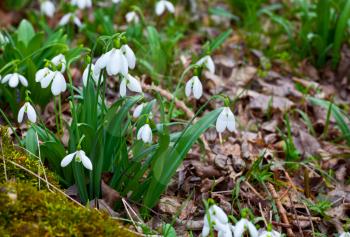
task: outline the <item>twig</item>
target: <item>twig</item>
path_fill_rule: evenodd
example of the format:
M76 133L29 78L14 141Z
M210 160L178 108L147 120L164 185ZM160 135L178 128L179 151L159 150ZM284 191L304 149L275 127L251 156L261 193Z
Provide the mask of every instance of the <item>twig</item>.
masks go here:
M297 217L299 220L304 221L311 221L309 220L319 222L321 221L321 218L319 217L308 216L298 215ZM287 216L293 219L297 218L293 216L293 214L289 214L288 212Z
M2 154L3 163L4 171L5 180L8 181L7 172L6 163L3 150L2 140L0 138L0 143Z
M135 228L138 232L142 233L142 231L139 226L141 223L141 225L144 224L143 220L141 219L133 209L127 202L124 198L122 198L122 202L127 213L133 224ZM133 216L134 216L138 219L138 223L136 225L136 222L134 220ZM130 209L133 215L131 215L130 211L129 213L129 209Z
M260 198L258 199L264 200L264 196L263 198L260 193L247 181L243 181L243 183L247 185L253 192L255 194Z
M287 216L286 211L283 206L274 187L271 183L267 183L267 186L269 190L271 193L273 199L275 200L278 211L281 216L281 218L284 224L288 225L290 227L285 227L287 231L287 236L292 237L294 237L295 236L290 226L290 224Z
M302 237L304 237L304 235L301 228L299 219L295 208L294 203L293 203L291 198L290 193L288 193L288 197L293 211L295 219L296 219L298 228L300 233Z
M312 231L313 236L315 236L315 231L312 219L311 220L311 215L309 209L305 203L303 203L304 206L308 215L308 219L309 219L311 225Z
M259 209L261 214L261 218L262 217L266 227L268 226L268 223L265 217L264 213L262 209L261 202L259 202Z

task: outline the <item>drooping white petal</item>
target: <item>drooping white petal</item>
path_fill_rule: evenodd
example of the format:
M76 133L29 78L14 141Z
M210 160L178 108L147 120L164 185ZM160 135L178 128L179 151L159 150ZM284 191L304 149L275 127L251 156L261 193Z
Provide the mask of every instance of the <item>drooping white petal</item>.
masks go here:
M223 226L223 228L219 231L218 232L218 237L232 237L232 233L229 225L227 222L227 224Z
M8 74L2 79L1 83L2 81L2 84L4 84L8 82L12 76L12 74Z
M121 97L124 97L126 95L127 79L123 78L120 84L119 92Z
M203 237L207 237L209 235L210 231L210 227L206 225L204 225L202 231L202 235Z
M223 110L219 115L216 122L216 128L217 132L221 133L225 131L227 124L226 119L226 115Z
M225 110L226 110L227 120L227 129L231 132L232 132L236 131L235 120L235 119L234 115L230 109L231 108L226 107Z
M142 88L140 82L135 78L129 74L128 73L127 82L127 86L129 90L137 93L142 93Z
M196 75L193 79L193 94L196 99L198 99L202 96L203 92L203 89L202 84L198 77Z
M28 86L28 82L26 78L23 76L19 74L18 73L19 80L23 86L27 87Z
M24 113L26 109L26 104L24 104L20 109L18 113L18 118L17 119L18 123L22 123L24 115Z
M55 75L55 72L53 72L49 70L47 74L40 80L41 87L43 88L47 88L49 86L53 79Z
M147 124L145 124L144 127L145 127L142 133L142 139L144 142L145 143L152 143L152 131L149 125Z
M17 73L13 73L9 80L9 86L13 88L17 87L19 83L19 77Z
M39 82L49 73L50 69L49 69L45 67L46 68L43 68L37 71L35 75L35 81L38 82Z
M110 56L113 51L113 49L104 54L96 61L95 66L101 69L102 69L106 68L107 64L110 60Z
M142 104L138 105L135 109L133 113L133 117L136 118L138 118L140 116L145 105L143 102Z
M236 223L234 230L234 237L242 237L245 230L246 222L248 220L244 219L242 219Z
M188 81L187 82L185 88L185 93L187 97L190 97L192 92L193 82L193 78Z
M121 49L124 54L126 58L128 63L128 67L131 69L134 69L136 64L136 57L134 53L131 48L127 45L126 44L122 46Z
M31 104L27 102L26 105L27 103L27 109L26 107L27 114L29 121L32 121L30 122L35 123L37 118L37 116L35 110Z
M219 207L217 205L213 205L210 207L213 214L216 218L219 221L224 224L228 223L228 218L224 211Z
M204 67L202 66L204 66L212 73L214 74L215 72L215 65L212 59L209 55L207 55L201 58L201 59L197 61L196 65Z
M81 159L81 161L84 167L89 170L92 170L93 168L92 164L90 160L86 155L84 151L80 150L81 151L77 151L77 155L78 157L78 154Z
M164 4L167 9L170 13L174 13L175 12L175 8L173 4L172 3L168 1L164 1Z
M130 12L128 12L125 17L127 22L129 23L132 22L137 23L135 24L139 23L139 17L136 12L132 11Z
M40 8L42 13L51 18L52 18L55 12L55 5L50 1L44 1L43 3L42 1Z
M165 6L164 1L161 0L156 3L155 11L158 16L162 15L165 10Z
M344 232L340 234L339 237L350 237L350 232Z
M258 232L255 226L249 221L247 221L247 227L251 237L258 237Z
M100 79L100 83L102 83L104 79L102 75L101 79L99 78L100 76L100 72L101 70L93 64L91 66L90 78L92 78L93 79L95 84L97 85ZM83 73L82 79L83 81L83 85L86 86L87 84L89 72L90 64L89 66L88 64Z
M235 124L235 120L234 115L230 109L229 107L224 107L221 113L220 113L216 122L216 128L217 132L222 133L226 128L230 131L232 132L236 131Z
M59 26L63 26L69 23L70 19L72 15L72 13L67 13L69 14L65 14L61 19L58 24Z
M58 95L66 90L66 82L63 75L60 72L56 71L53 80L51 87L51 91L53 95L57 96Z
M80 28L81 26L82 28L82 23L78 17L76 16L74 16L73 21L76 26Z
M112 76L116 75L121 71L121 67L123 62L122 63L122 58L123 56L119 49L112 49L111 54L110 52L109 60L106 65L107 74L110 76Z
M61 162L61 167L66 167L70 162L71 164L71 162L76 154L76 152L75 152L73 153L72 153L64 157Z

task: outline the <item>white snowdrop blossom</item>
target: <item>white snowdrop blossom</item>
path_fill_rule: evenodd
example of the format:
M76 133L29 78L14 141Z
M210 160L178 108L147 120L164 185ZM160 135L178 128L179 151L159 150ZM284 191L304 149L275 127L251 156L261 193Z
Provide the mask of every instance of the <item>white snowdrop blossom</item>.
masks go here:
M281 237L281 234L278 232L274 230L270 231L267 231L265 230L261 232L258 237Z
M350 232L344 232L340 234L339 237L350 237Z
M135 109L133 113L133 117L136 118L137 118L141 115L142 111L145 106L145 103L141 103L143 104L138 105Z
M127 87L130 91L138 93L142 93L142 88L140 82L135 78L129 74L125 77L124 76L121 82L119 91L121 96L123 97L126 95Z
M124 44L120 49L123 53L126 58L128 63L128 67L131 69L134 69L136 64L136 57L132 49L126 44Z
M38 70L35 77L36 82L40 82L42 88L47 88L51 83L52 81L51 90L52 94L56 96L65 91L66 91L67 85L67 84L63 75L60 71L54 71L54 72L47 68L43 68L43 69Z
M60 54L56 56L51 59L52 65L53 63L56 67L60 67L60 72L64 72L66 68L66 60L64 55L62 54Z
M100 79L100 83L102 83L104 79L103 75L101 75L101 79L99 78L100 76L100 72L101 72L100 68L94 66L96 65L92 64L91 65L91 70L90 75L91 77L94 81L97 86L98 83ZM90 64L85 68L85 69L82 77L84 86L86 86L87 85L89 72Z
M40 9L42 13L48 17L52 18L53 17L56 10L54 3L48 0L47 1L43 1L40 6Z
M37 117L35 110L32 105L28 102L26 102L20 109L18 113L18 118L17 116L18 123L22 123L24 116L25 112L27 114L28 120L35 124Z
M81 9L90 8L92 5L92 1L90 0L71 0L71 4L75 6L79 6L77 7Z
M20 83L25 87L29 86L28 85L28 82L26 78L20 74L18 73L11 73L13 74L8 74L2 78L1 83L3 84L8 83L11 88L16 88L19 84Z
M203 92L203 87L201 82L197 76L193 76L186 84L185 91L186 96L189 97L190 97L192 93L195 98L198 99L202 96Z
M121 0L112 0L113 3L117 4L121 2Z
M215 65L212 59L208 54L207 56L205 56L200 59L196 62L196 65L203 67L206 67L213 75L215 72Z
M241 219L241 220L236 223L234 230L234 237L242 237L246 230L248 230L250 237L258 237L258 232L256 228L251 222L244 218Z
M83 150L77 150L77 151L70 154L69 154L62 159L61 163L61 167L65 167L69 164L70 164L74 157L76 162L82 162L83 165L86 169L91 170L93 169L92 163L91 162L89 158L89 156L88 158Z
M169 1L165 0L161 0L156 3L155 11L158 16L162 15L165 11L166 10L170 12L170 13L174 13L175 12L175 8L173 4Z
M141 140L145 143L152 143L152 131L149 125L150 124L146 124L142 126L139 130L137 134L137 140Z
M139 19L140 21L139 17L135 11L130 11L132 12L128 12L125 17L126 21L129 23L133 22L134 23L136 24L139 23Z
M224 107L222 111L219 115L216 122L216 128L217 132L221 133L225 131L226 127L230 132L232 132L236 131L235 120L234 114L232 112L229 107Z
M128 74L128 60L120 49L113 48L113 49L104 54L96 61L95 66L101 69L101 70L105 68L106 68L107 73L109 76L113 76L118 74L120 73L125 76L129 75Z
M228 222L228 218L224 211L219 207L216 205L212 205L204 217L204 223L202 231L202 236L205 237L209 235L210 231L210 226L212 225L214 229L218 232L218 236L223 237L232 237L232 225ZM209 220L210 218L210 222L209 224Z
M71 13L68 13L64 15L61 19L58 24L59 26L63 26L67 24L71 21L78 27L81 27L82 26L82 22L80 20L75 14Z

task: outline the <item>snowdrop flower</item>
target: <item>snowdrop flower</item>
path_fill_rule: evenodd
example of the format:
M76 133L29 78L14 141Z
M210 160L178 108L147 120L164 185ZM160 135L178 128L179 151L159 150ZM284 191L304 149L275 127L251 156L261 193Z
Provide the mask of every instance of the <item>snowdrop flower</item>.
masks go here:
M229 107L224 107L222 111L218 117L216 123L216 128L217 132L221 133L225 131L226 127L230 132L232 132L236 131L235 123L235 119L234 115L230 109Z
M64 157L61 162L61 167L66 167L73 159L74 157L76 162L82 162L83 165L86 169L91 170L93 169L92 164L89 158L89 156L88 158L83 150L77 150L77 151L70 154Z
M146 124L142 126L139 130L137 134L137 140L141 140L141 138L144 143L152 143L152 131L149 125L150 124Z
M59 26L63 26L67 24L69 23L67 22L73 21L73 22L77 27L81 27L82 26L82 22L80 20L75 14L72 13L68 13L64 15L61 19L58 24Z
M126 58L128 63L128 66L130 69L134 69L136 64L136 57L134 53L130 47L126 44L124 44L120 49Z
M175 8L173 4L170 2L166 0L159 0L156 4L156 6L155 11L158 16L159 16L163 14L165 10L170 11L168 12L173 13L175 12Z
M142 111L145 106L145 103L141 103L143 104L138 105L135 109L133 113L133 117L136 118L137 118L141 115Z
M121 0L112 0L113 3L117 4L121 2Z
M88 8L92 6L92 1L90 0L71 0L71 4L75 6L77 6L81 9L83 9Z
M13 74L8 74L1 80L2 84L8 83L11 88L16 88L20 82L23 86L27 87L28 86L28 82L26 78L20 74L18 73L11 73Z
M130 23L132 22L136 24L139 23L139 17L135 11L130 11L132 12L128 12L125 17L127 22Z
M138 93L142 93L142 88L140 83L137 79L133 77L129 74L127 76L123 78L120 85L120 89L119 91L121 96L124 97L126 94L126 90L127 88L131 91Z
M209 55L202 57L201 59L197 61L196 65L203 67L206 67L210 72L214 74L215 72L215 65L212 59Z
M195 98L198 99L202 96L203 92L203 88L201 82L197 76L193 76L186 84L185 91L186 96L189 97L190 97L192 93Z
M51 61L56 67L60 67L60 71L63 73L65 71L66 67L66 60L64 55L62 54L60 54L51 59Z
M4 33L0 32L0 45L5 45L9 43L9 39Z
M29 121L30 121L35 124L37 116L35 110L32 105L28 102L26 102L20 109L19 111L17 121L18 119L18 123L22 123L24 117L24 113L26 113Z
M121 50L122 49L118 49L114 48L113 49L106 53L101 56L96 62L95 66L101 69L107 68L106 69L107 73L109 76L113 76L118 74L120 73L125 76L129 75L128 74L128 61Z
M350 232L344 232L341 234L340 235L339 237L350 237Z
M43 1L41 4L40 8L42 13L51 18L52 18L54 14L56 9L55 10L55 6L51 1L47 0L48 1Z
M100 79L100 83L102 83L104 79L103 75L101 75L101 79L99 78L100 76L100 72L101 72L100 68L94 66L96 65L92 64L91 66L91 70L90 75L91 77L94 81L97 86L98 83ZM87 85L89 72L90 64L85 68L85 69L82 77L84 86L86 86Z
M272 231L268 231L264 230L260 235L259 233L259 237L279 237L282 235L278 232L273 230Z
M258 232L256 228L251 222L244 218L243 218L239 221L238 221L234 229L234 237L242 237L244 233L246 230L247 229L251 237L258 237Z
M222 209L216 205L212 205L209 209L207 214L204 217L204 223L202 231L202 236L205 237L209 235L210 231L210 224L208 220L209 218L211 223L214 228L218 233L218 236L223 237L232 237L232 229L231 231L232 226L228 221L228 217Z
M56 96L65 91L67 87L67 85L65 79L63 75L60 71L56 71L54 72L47 68L44 68L37 71L35 78L36 82L40 82L42 88L47 88L51 83L52 81L51 90L52 94Z

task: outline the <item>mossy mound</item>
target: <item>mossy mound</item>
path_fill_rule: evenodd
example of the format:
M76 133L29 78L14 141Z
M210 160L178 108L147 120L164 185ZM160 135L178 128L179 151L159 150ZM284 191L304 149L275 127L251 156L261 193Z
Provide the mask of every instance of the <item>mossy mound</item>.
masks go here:
M21 149L16 149L8 138L5 131L0 126L0 138L3 150L0 146L0 161L4 159L6 165L7 181L5 174L5 167L1 164L0 175L0 236L69 236L138 236L124 227L118 222L112 219L106 214L93 209L81 207L69 200L63 194L49 191L43 181L38 191L38 178L28 171L38 174L38 168L43 175L42 165L40 169L38 160L28 157ZM45 171L49 181L53 185L58 186L57 177L51 172ZM26 169L17 166L19 165Z

